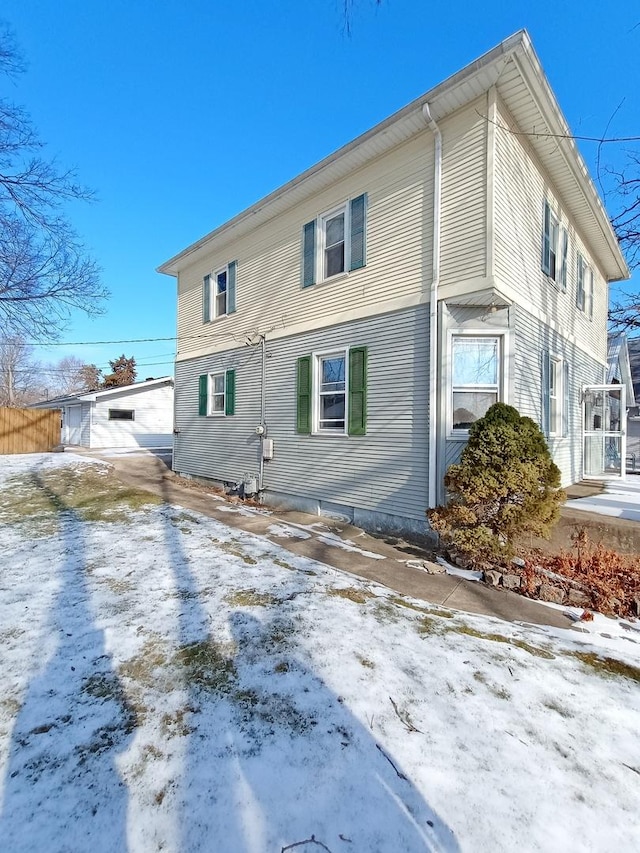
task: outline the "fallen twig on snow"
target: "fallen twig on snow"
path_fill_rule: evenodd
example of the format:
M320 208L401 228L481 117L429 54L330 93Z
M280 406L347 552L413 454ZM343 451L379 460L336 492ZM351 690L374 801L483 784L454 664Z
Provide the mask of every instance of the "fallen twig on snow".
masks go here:
M331 853L330 849L325 845L321 842L317 840L312 833L311 838L296 842L281 848L281 853L308 844L314 844L318 846L329 853Z
M392 760L378 743L376 747L392 766L396 773L399 778L408 781L407 777L400 771L398 769Z
M399 710L397 705L394 701L392 697L388 697L396 714L400 720L409 732L413 732L422 733L412 723L408 713L402 714Z

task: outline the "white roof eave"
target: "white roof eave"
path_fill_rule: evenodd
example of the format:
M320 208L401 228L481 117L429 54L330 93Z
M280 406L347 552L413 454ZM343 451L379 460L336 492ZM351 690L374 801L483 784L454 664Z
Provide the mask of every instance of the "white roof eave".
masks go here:
M521 30L414 101L211 232L159 266L157 271L172 276L233 238L241 236L269 219L325 188L357 168L426 128L421 106L429 102L432 117L437 121L468 103L499 82L500 75L509 59L513 58L544 123L551 132L569 136L569 129L551 89L526 31ZM596 252L609 281L627 279L630 274L602 203L574 141L568 137L557 149L555 168L568 168L574 182L579 186L585 204L572 212L586 237L596 235ZM548 160L550 155L546 154L541 159Z

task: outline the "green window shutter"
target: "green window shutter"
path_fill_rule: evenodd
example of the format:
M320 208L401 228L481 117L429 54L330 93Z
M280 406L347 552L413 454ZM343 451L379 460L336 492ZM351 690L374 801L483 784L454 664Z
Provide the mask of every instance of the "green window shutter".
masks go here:
M305 356L298 359L297 364L297 424L296 429L299 434L311 434L311 356Z
M364 267L366 263L366 214L367 196L366 193L350 201L350 270L355 270Z
M235 414L235 370L231 369L226 371L225 378L225 415L229 416Z
M206 274L203 279L203 323L210 322L211 286L210 275Z
M348 431L349 435L366 435L367 408L367 347L354 347L349 350L349 390Z
M593 317L594 285L594 280L593 271L590 267L588 270L587 292L588 304L588 315L591 320Z
M315 284L315 276L316 228L316 221L314 220L305 225L303 231L303 265L302 286L305 287Z
M563 397L562 420L562 431L563 437L567 437L569 434L569 407L570 403L569 384L569 366L567 361L565 360L563 364Z
M541 430L547 438L550 431L550 398L549 394L550 372L551 367L550 358L550 354L548 350L544 350L541 355Z
M207 416L208 396L208 374L199 375L199 416Z
M227 296L227 313L232 313L236 311L236 277L237 261L231 261L228 265Z

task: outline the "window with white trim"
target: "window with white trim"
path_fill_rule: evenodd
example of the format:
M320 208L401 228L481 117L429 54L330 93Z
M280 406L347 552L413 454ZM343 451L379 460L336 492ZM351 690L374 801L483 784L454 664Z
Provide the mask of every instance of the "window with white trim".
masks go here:
M317 432L345 432L347 399L346 391L347 387L347 355L345 350L327 354L317 355L315 367L316 371L316 411L315 426Z
M549 205L545 200L544 207L542 251L542 271L560 286L562 290L566 290L567 280L568 245L568 234L566 229L560 225L558 218Z
M366 263L366 219L367 197L366 193L340 204L304 225L302 235L302 286L306 287L364 267Z
M225 415L225 373L219 373L217 374L209 374L208 383L208 415Z
M501 336L453 335L452 343L451 421L448 428L454 433L465 434L473 423L485 415L490 406L499 401L501 392L500 383L502 357Z
M576 278L576 306L590 318L593 316L593 271L586 261L582 254L578 251L577 255Z
M203 279L203 322L207 323L236 311L235 302L237 261L231 261L224 267L211 274L205 275Z
M322 278L326 279L345 271L347 209L344 205L342 208L320 218L320 236L322 248Z
M367 431L367 374L368 350L366 346L350 346L345 348L301 356L297 359L296 376L296 432L300 434L365 436Z
M562 429L562 359L550 356L549 383L549 435L557 435L561 433Z
M213 316L218 317L227 314L227 282L228 272L226 267L218 272L214 276L213 299Z

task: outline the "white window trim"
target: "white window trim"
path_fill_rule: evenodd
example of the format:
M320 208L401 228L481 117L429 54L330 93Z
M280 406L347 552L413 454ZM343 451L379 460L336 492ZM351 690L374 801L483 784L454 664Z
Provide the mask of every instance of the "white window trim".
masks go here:
M222 318L228 316L228 298L229 276L229 266L228 264L213 271L209 275L210 280L209 291L209 322L213 322ZM220 273L226 273L227 279L226 301L225 304L227 310L222 314L217 314L217 278Z
M582 252L578 251L576 254L576 307L591 321L593 317L594 281L593 269ZM582 306L578 301L580 278L580 271L582 274Z
M548 378L549 386L547 390L549 413L549 438L558 438L562 436L563 432L563 412L565 392L564 385L564 360L560 355L553 353L549 353L549 374ZM555 420L552 415L552 399L556 399L556 409ZM555 383L555 393L552 398L551 390L552 374L553 372Z
M543 207L542 235L543 243L543 257L544 255L544 245L546 237L545 224L545 215L547 208L549 212L549 219L550 227L549 242L550 250L553 254L555 259L555 268L553 272L544 270L544 256L541 260L542 273L562 292L567 292L567 278L570 253L568 229L562 224L562 218L553 208L550 202L546 198ZM567 244L567 256L565 261L562 254L563 243L566 238ZM555 229L555 238L552 242L552 236Z
M349 347L338 347L325 350L311 352L312 364L312 435L329 436L348 436L349 394ZM320 367L321 359L333 355L344 355L345 361L345 422L343 430L330 429L320 429L319 425L320 419Z
M226 417L226 376L227 370L220 372L208 373L207 396L207 417ZM222 376L223 380L223 384L222 401L223 399L222 411L213 411L214 389L214 381L217 376Z
M474 337L497 338L499 346L498 391L498 402L509 404L510 395L509 390L510 367L512 359L512 335L510 330L498 328L460 328L448 330L446 355L443 361L444 380L441 384L445 394L445 428L444 433L447 440L468 441L469 430L453 430L453 339L459 337Z
M316 221L316 235L317 233L315 258L316 272L316 282L334 281L349 274L351 246L350 241L351 230L350 215L350 200L347 199L335 207L319 215ZM331 276L325 276L326 221L340 214L344 213L344 270Z

